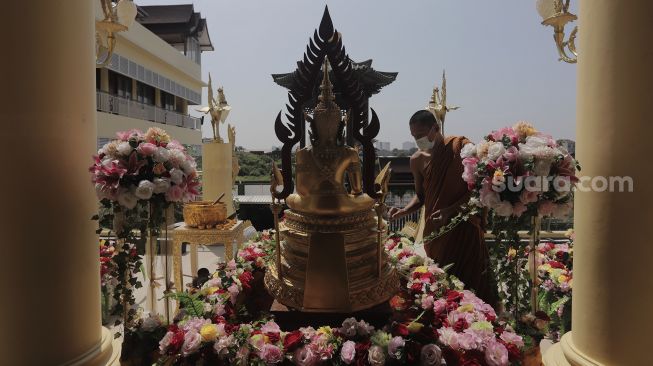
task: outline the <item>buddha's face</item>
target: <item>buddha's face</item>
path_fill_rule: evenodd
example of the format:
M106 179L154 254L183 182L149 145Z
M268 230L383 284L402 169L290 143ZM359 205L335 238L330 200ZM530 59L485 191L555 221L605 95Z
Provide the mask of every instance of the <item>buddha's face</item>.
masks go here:
M314 117L315 119L315 124L317 131L317 137L319 144L332 145L336 143L337 135L340 123L340 117L341 119L340 110L335 109L325 111L322 113L316 113Z

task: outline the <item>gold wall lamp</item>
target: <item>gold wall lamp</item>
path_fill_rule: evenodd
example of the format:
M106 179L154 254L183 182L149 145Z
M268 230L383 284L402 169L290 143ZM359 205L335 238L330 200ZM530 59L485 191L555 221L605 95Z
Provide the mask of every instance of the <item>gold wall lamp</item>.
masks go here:
M100 0L102 11L104 15L104 19L100 20L96 20L96 67L101 68L108 65L112 56L116 42L115 33L126 31L133 23L137 14L137 6L130 0L121 0L114 6L112 0Z
M569 39L565 42L565 26L570 22L577 20L577 16L569 11L570 0L555 0L536 0L537 11L543 19L542 24L546 26L552 26L554 29L554 39L560 56L559 60L569 63L576 63L578 57L575 42L579 26L575 26L570 34ZM571 52L571 57L567 51Z

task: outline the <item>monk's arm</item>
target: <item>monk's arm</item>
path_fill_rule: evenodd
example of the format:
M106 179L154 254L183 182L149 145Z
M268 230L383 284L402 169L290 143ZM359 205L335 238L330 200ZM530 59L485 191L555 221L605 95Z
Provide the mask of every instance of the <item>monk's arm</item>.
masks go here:
M391 219L396 219L410 214L418 210L423 206L424 200L423 176L419 167L421 163L420 159L415 157L411 157L410 162L410 168L414 178L415 186L415 191L416 193L411 200L405 207L400 209L396 208L392 208L389 213Z

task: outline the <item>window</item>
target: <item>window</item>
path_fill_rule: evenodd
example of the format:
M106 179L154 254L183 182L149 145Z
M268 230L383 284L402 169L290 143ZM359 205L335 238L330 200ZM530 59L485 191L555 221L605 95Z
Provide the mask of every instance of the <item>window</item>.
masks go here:
M109 90L111 94L124 98L131 99L132 93L132 79L123 75L116 73L112 71L109 71Z
M154 88L148 85L141 82L137 82L137 87L136 100L143 104L154 105L155 103L155 92Z
M194 37L187 37L185 44L185 56L192 60L198 64L201 64L201 51L199 41Z
M101 70L100 68L96 68L96 89L98 92L101 88Z
M161 91L161 100L162 108L171 111L175 111L175 99L174 95L171 94L164 91Z

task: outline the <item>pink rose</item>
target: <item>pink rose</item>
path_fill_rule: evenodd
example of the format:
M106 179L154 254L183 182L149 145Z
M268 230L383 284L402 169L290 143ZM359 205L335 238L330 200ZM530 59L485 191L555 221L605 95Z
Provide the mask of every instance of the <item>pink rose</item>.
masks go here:
M231 286L227 289L230 295L230 300L232 304L235 304L236 303L236 299L240 291L238 287L234 282Z
M182 200L184 193L183 189L177 185L173 185L175 186L171 186L169 190L167 191L165 195L166 201L171 202L179 202Z
M495 341L488 344L487 348L485 352L485 361L491 366L502 366L509 365L508 360L508 351L504 345Z
M423 299L421 305L423 309L427 310L433 307L434 301L434 300L433 296L430 295Z
M500 141L502 140L504 135L508 136L512 140L513 137L517 137L514 131L511 127L504 127L497 131L493 131L491 135L495 142L496 141Z
M273 321L268 321L268 322L264 324L261 328L261 331L264 333L280 333L281 331L279 326Z
M445 310L447 304L445 299L437 299L433 304L433 309L434 313L438 314Z
M296 350L293 357L295 364L299 366L312 366L316 365L318 360L316 355L313 352L310 347L303 347Z
M199 348L201 344L202 340L200 333L195 330L193 330L185 334L184 341L182 348L183 355L188 355L196 352Z
M526 204L537 202L538 198L538 192L534 191L530 191L526 189L524 189L520 195L520 199L521 203Z
M518 347L520 348L524 346L523 338L520 336L512 332L508 331L504 331L499 338L507 343L513 344Z
M505 160L509 162L513 162L516 161L519 155L519 151L518 150L515 146L511 146L504 152L503 156Z
M458 334L453 328L449 327L443 327L438 330L439 338L440 342L449 347L455 350L459 349Z
M341 351L341 358L344 363L348 365L352 363L354 361L355 355L355 342L351 341L346 341L343 345Z
M538 212L539 216L548 216L552 214L554 212L556 204L549 200L544 200L546 201L541 202L538 207Z
M283 362L284 356L280 348L274 345L266 344L262 346L260 357L268 364L275 364Z
M523 213L527 211L527 206L525 205L521 202L516 202L513 207L513 210L512 215L516 217L520 217Z
M137 149L137 151L141 154L145 156L150 156L154 154L158 149L159 148L155 145L151 143L147 142L140 144Z

